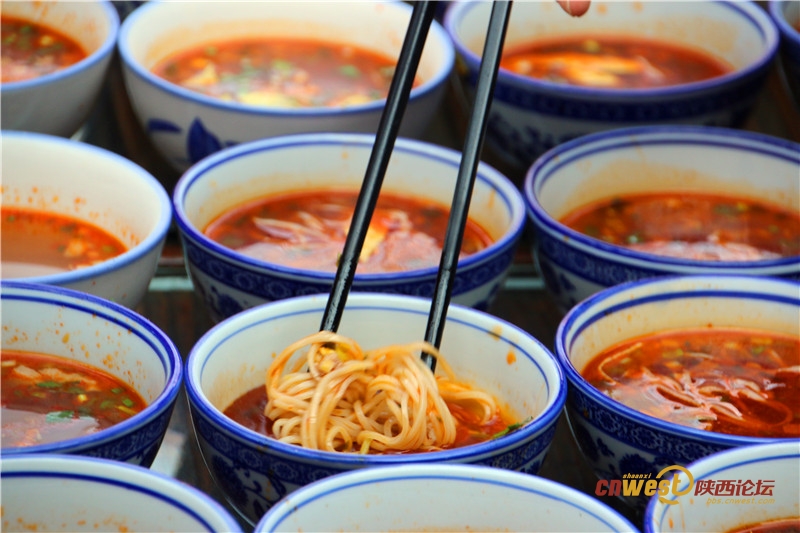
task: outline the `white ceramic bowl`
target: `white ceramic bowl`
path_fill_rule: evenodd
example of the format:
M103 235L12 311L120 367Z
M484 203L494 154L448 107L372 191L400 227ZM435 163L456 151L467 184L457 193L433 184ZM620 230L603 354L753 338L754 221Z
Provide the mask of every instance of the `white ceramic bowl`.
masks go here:
M250 258L214 242L202 233L207 224L223 212L247 200L284 192L325 187L360 189L371 153L374 134L307 134L275 138L244 144L216 154L195 165L179 181L172 196L177 224L183 241L187 267L195 288L203 297L213 317L218 320L255 305L293 296L329 292L335 276L333 272L295 268ZM478 168L469 214L495 241L489 247L459 261L453 292L454 303L486 309L493 299L511 265L525 222L525 206L518 189L499 172L483 163ZM397 139L381 191L431 199L444 206L451 204L460 162L460 153L440 146L407 139ZM438 271L437 266L400 272L355 275L353 290L432 296Z
M473 463L536 474L545 458L561 413L566 392L562 371L552 354L529 334L491 315L464 307L450 306L440 349L457 376L493 394L521 418L534 418L518 430L479 444L430 453L367 455L318 451L280 442L235 423L222 412L234 399L262 383L272 355L295 341L318 330L328 295L314 295L278 301L244 311L215 326L195 344L187 360L187 391L193 423L204 460L229 502L255 525L268 508L303 485L334 474L371 466L398 466L416 463ZM350 293L339 332L354 339L365 349L423 339L431 301L398 295Z
M181 356L174 344L161 330L145 318L126 308L103 299L73 290L46 285L11 281L2 281L2 349L38 353L62 357L91 365L110 373L134 388L147 403L147 407L126 420L97 432L75 438L30 446L6 447L1 449L4 465L7 457L51 453L83 455L116 460L149 467L157 453L168 426L175 402L183 384L183 372Z
M377 131L385 100L347 107L290 109L248 105L223 101L181 88L154 75L150 69L164 57L199 44L231 38L236 39L250 36L308 38L347 43L392 57L398 57L411 15L411 6L400 2L267 2L159 2L151 1L136 10L125 20L120 31L119 46L126 86L134 109L146 132L168 161L181 171L206 156L227 146L263 138L295 133L336 131L373 133ZM455 56L452 44L440 25L434 22L430 29L418 71L422 84L412 90L400 132L402 136L417 137L423 133L440 103Z
M3 513L1 518L3 531L94 532L104 531L179 532L193 533L206 532L242 532L240 525L218 502L189 485L144 468L102 459L61 455L42 454L34 456L4 458L0 476L3 488Z
M686 466L693 479L683 473L675 490L665 496L652 498L645 513L644 528L645 533L692 533L730 531L760 522L793 518L800 521L800 440L792 440L785 442L742 447L716 453Z
M4 130L23 130L67 137L73 135L85 121L91 111L105 80L109 64L114 52L119 28L119 17L111 1L95 0L76 2L40 2L26 1L3 2L3 15L20 18L51 27L77 41L87 53L87 57L81 61L59 71L32 79L0 84L0 122Z
M514 3L505 42L506 51L539 38L575 35L627 35L653 38L708 52L727 61L736 70L715 79L664 88L625 90L570 86L514 74L502 68L499 73L487 132L487 146L510 165L524 170L545 151L566 141L588 133L625 127L658 124L691 124L729 127L741 125L754 104L770 70L778 47L778 33L768 14L754 2L653 2L593 1L589 11L579 18L569 17L555 2L535 1ZM489 2L453 2L445 15L445 28L455 44L467 89L474 90L491 6Z
M46 210L91 222L114 235L129 248L126 252L109 260L84 268L62 273L25 277L26 281L63 286L97 295L132 308L142 299L154 274L172 217L172 209L169 197L161 184L145 170L121 156L94 146L53 136L23 132L4 131L0 136L2 144L2 205Z
M423 464L398 467L381 467L340 474L308 485L286 497L268 511L255 528L256 533L278 532L331 531L442 531L567 532L631 532L637 529L614 510L588 495L556 482L523 473L474 465L436 464Z
M779 56L781 63L782 71L787 89L793 98L796 105L800 110L800 3L795 1L773 0L768 3L770 13L779 31L781 40Z
M650 475L651 479L664 478L663 469L676 465L683 466L716 452L731 448L787 440L742 436L706 431L672 423L644 414L602 393L580 374L593 357L619 342L662 331L685 328L718 327L758 329L800 337L800 282L764 277L711 275L653 278L628 283L599 292L574 307L560 322L555 341L556 354L567 376L569 391L566 411L573 435L587 461L601 480L621 480L625 474ZM637 497L624 498L630 505L643 509L649 499L641 492Z
M705 273L761 275L800 279L800 256L754 261L710 261L681 259L640 252L608 243L573 230L558 221L576 207L618 195L663 191L694 191L726 195L742 195L800 211L800 144L767 135L721 128L682 126L648 126L591 134L556 147L538 159L526 175L524 193L530 219L535 230L534 254L549 291L563 312L596 291L624 282L655 276Z

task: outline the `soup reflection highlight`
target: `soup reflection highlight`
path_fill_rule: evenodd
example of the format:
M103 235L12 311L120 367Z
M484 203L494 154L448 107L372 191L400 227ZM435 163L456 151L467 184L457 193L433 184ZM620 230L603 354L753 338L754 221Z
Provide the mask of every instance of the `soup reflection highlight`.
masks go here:
M4 206L0 211L3 220L0 233L2 241L2 277L7 279L56 274L87 267L108 260L125 252L127 248L119 239L97 226L78 219L50 212Z
M223 100L252 105L288 108L309 107L332 107L358 105L385 98L388 94L395 67L395 59L347 44L301 39L240 39L211 43L176 54L164 60L154 67L153 73L166 80L190 90Z
M8 350L4 349L0 355L2 370L2 447L23 447L55 442L91 434L126 420L144 409L147 404L138 392L121 380L98 368L65 358L44 354Z
M605 394L631 408L666 421L698 429L737 435L774 438L800 437L800 337L758 330L716 328L677 330L631 339L609 348L592 359L581 373L588 382Z
M229 210L210 223L204 230L205 235L216 242L252 258L292 267L334 272L346 239L357 198L357 191L329 191L287 193L257 200ZM381 192L369 227L358 263L358 273L393 272L431 267L439 264L450 211L446 207L422 198L413 198ZM491 245L492 239L476 222L468 220L462 243L462 257L480 251Z
M619 196L582 206L561 218L561 222L572 229L609 243L648 253L687 259L727 261L753 261L800 255L800 213L779 206L742 197L731 197L714 194L682 192L678 193L651 193Z
M732 67L725 62L703 51L645 38L594 36L556 38L525 44L504 52L501 67L514 73L551 82L578 86L620 89L640 89L671 86L701 81L717 77L733 71Z

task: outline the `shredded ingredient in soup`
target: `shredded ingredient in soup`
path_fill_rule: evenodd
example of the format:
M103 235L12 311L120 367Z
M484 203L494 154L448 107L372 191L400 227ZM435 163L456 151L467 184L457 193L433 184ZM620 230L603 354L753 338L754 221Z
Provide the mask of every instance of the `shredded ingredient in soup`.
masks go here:
M356 203L358 191L326 190L328 191L287 193L256 200L229 210L210 223L204 232L209 238L222 245L253 258L292 267L334 272L345 242ZM390 272L431 267L439 264L449 213L446 207L421 198L412 198L381 192L362 249L358 266L358 273ZM462 243L462 257L475 253L491 245L492 239L475 221L468 220Z
M140 412L146 407L146 403L139 393L123 381L100 369L80 362L61 357L36 353L4 350L0 354L2 373L2 447L24 447L55 442L91 434L121 422Z
M0 228L2 250L1 263L3 279L56 274L94 265L124 253L127 248L121 241L104 230L90 223L74 218L49 212L24 208L4 207L0 209L2 220Z
M582 206L561 218L561 222L572 229L607 242L643 252L688 259L728 261L746 261L770 259L800 255L800 212L748 198L686 192L668 193L634 194L616 197Z
M734 70L727 63L704 52L686 47L655 40L636 37L580 36L548 39L522 45L504 52L500 67L515 73L557 83L588 87L630 89L670 86L705 80L723 75Z
M397 59L380 55L375 52L347 44L301 39L268 39L264 38L223 41L193 48L174 55L162 61L153 68L153 72L166 80L196 92L224 100L260 106L287 108L308 107L334 107L358 105L385 98L388 94Z
M723 433L756 437L800 437L800 337L758 330L707 328L670 331L629 340L607 349L592 359L581 373L589 383L612 398L643 413L671 422L694 428Z
M329 332L318 332L292 344L276 357L267 371L266 386L253 389L236 400L223 412L231 419L248 428L287 443L300 445L306 448L340 452L390 454L433 451L469 445L500 437L523 426L500 408L492 396L456 379L447 362L433 346L423 342L406 345L396 345L365 351L352 339ZM419 357L422 349L436 358L439 375L435 376ZM303 354L292 358L297 351Z
M26 80L52 73L78 62L87 57L87 53L75 40L52 28L33 22L4 15L0 19L0 69L3 83Z

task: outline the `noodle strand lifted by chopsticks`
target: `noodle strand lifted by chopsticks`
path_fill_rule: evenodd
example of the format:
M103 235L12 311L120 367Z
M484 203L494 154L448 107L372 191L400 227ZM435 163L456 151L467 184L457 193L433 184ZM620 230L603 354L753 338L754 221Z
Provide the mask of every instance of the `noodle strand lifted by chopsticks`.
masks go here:
M498 412L493 396L456 381L450 367L436 348L422 341L404 345L392 345L364 352L353 339L332 332L322 331L295 342L280 353L271 364L266 375L267 404L264 413L273 423L273 434L278 440L312 449L345 452L378 453L389 451L436 451L453 444L456 438L457 423L446 402L456 403L472 412L483 422L487 422ZM443 375L436 377L419 357L422 350L437 359L437 367ZM293 358L294 354L307 347L306 356Z

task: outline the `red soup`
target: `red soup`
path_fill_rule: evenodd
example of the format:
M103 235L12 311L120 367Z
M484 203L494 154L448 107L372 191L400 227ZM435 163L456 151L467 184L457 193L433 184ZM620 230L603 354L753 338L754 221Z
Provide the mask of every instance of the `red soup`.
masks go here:
M673 423L704 430L737 435L772 438L800 438L800 337L755 330L716 328L675 330L628 340L595 356L581 373L587 381L606 395L638 411Z
M800 518L788 518L762 522L752 524L742 527L738 527L725 533L800 533Z
M458 404L453 404L448 402L447 405L456 421L457 432L455 441L449 448L455 448L483 442L498 437L523 425L513 421L512 417L498 409L494 417L484 424L480 423L476 415ZM272 430L272 421L265 416L264 412L267 402L266 390L264 386L257 386L238 398L228 407L224 410L224 414L234 421L247 428L270 437L274 437ZM407 453L409 452L385 452L387 453Z
M143 410L147 404L138 392L121 380L95 367L65 358L37 353L3 350L0 354L2 369L2 447L21 447L50 443L94 433L123 421Z
M502 56L501 67L514 73L557 83L600 88L639 89L677 85L705 80L723 75L732 71L732 67L722 60L701 51L660 41L642 38L598 36L578 36L543 40L509 49Z
M560 221L572 229L612 244L623 246L643 252L688 259L734 261L762 260L800 255L800 212L747 198L684 192L627 195L596 202L579 208L563 217Z
M292 267L333 272L343 248L357 198L357 191L329 191L288 193L257 200L228 211L207 226L204 233L214 241L253 258ZM391 272L431 267L439 264L449 213L447 207L422 199L381 193L363 246L358 268L359 273ZM486 231L469 219L462 243L462 255L472 254L489 246L492 242Z
M81 220L48 212L21 208L3 207L0 211L2 219L0 230L2 248L1 265L3 278L14 278L56 274L92 265L109 259L126 252L126 247L120 240L98 227Z
M0 69L3 83L26 80L55 72L87 58L87 54L77 42L64 34L46 26L21 19L3 15L0 19Z
M248 39L219 42L193 48L163 60L153 68L154 74L183 87L212 97L249 104L276 107L329 107L362 104L387 97L397 60L352 45L304 39Z

